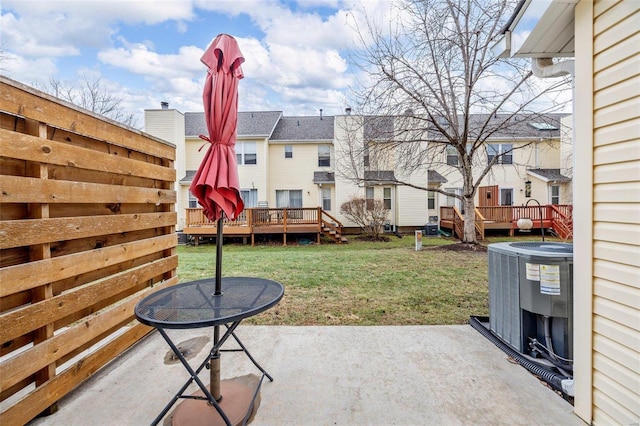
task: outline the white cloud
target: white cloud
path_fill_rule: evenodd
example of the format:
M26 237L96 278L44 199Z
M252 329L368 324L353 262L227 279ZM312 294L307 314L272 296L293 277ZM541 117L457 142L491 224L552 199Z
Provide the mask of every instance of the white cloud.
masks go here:
M172 107L185 111L202 110L201 93L206 67L199 61L207 45L197 45L203 11L223 13L230 17L243 15L256 25L245 29L237 39L247 60L243 67L246 78L240 85L240 108L284 110L289 114L317 113L318 108L340 112L343 107L343 92L352 82L344 49L353 45L353 25L348 21L361 18L360 12L354 12L351 5L341 0L302 0L291 6L275 0L162 0L34 0L3 0L0 34L3 41L3 50L8 50L14 63L9 69L16 75L28 76L27 70L33 69L34 80L56 76L62 63L57 58L73 56L76 69L66 75L77 75L80 69L95 71L105 83L114 84L114 89L136 110L158 107L160 101L168 101ZM362 9L388 8L388 0L355 2ZM316 12L315 6L323 6L323 11L334 9L334 14L322 16ZM183 47L177 46L184 36ZM21 76L21 81L30 82Z
M37 82L43 83L43 78L47 79L47 76L56 74L58 70L54 61L49 58L30 59L9 52L5 53L0 67L4 70L2 73L9 77L20 81L24 83L33 85Z
M204 51L202 49L192 46L184 46L180 48L177 54L160 54L149 49L147 45L140 43L134 43L130 44L125 42L124 47L106 49L98 53L98 59L102 62L109 65L127 70L132 73L151 78L161 77L166 78L182 76L185 77L193 77L199 72L203 72L204 68L200 61L200 59Z
M3 0L3 8L13 10L23 16L40 17L50 17L55 16L66 19L86 20L93 23L100 22L108 22L143 23L149 25L171 20L176 21L193 19L194 15L191 2L187 0L164 0L160 1L152 0L39 0L32 1L18 0Z

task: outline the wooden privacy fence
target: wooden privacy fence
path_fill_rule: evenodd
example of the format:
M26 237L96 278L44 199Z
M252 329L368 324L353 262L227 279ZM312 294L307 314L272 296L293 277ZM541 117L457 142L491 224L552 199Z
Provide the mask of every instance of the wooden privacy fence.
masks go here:
M24 424L41 413L54 412L59 399L141 338L152 329L134 321L133 308L140 298L151 292L177 283L176 235L174 146L71 105L4 77L0 77L0 422L3 426Z

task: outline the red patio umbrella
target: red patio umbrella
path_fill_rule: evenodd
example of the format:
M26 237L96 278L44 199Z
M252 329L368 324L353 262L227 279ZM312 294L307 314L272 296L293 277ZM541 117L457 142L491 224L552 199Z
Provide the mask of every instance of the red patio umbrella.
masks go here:
M235 148L237 130L238 82L243 76L241 64L245 61L235 39L227 34L220 34L215 38L200 60L209 68L206 79L203 92L204 113L209 136L199 135L210 144L204 158L190 186L190 190L202 206L206 217L213 221L221 219L223 212L230 220L235 220L245 207L240 195Z
M202 56L201 61L208 67L208 71L203 92L204 113L209 135L199 135L209 143L208 149L189 189L203 207L204 214L209 220L217 221L215 293L211 297L222 296L221 281L223 222L223 216L235 221L244 208L244 204L240 194L235 147L237 130L238 82L243 76L241 64L245 61L235 39L228 34L220 34L215 38ZM210 371L211 375L210 390L216 400L221 400L220 381L220 355L218 350L212 354ZM219 342L219 326L214 326L214 345Z
M238 82L243 76L241 65L244 59L236 41L231 35L221 34L215 38L202 56L201 61L208 67L208 71L203 91L204 114L209 134L199 136L210 143L204 158L191 183L190 190L203 207L203 211L208 220L217 221L216 289L214 294L221 295L221 268L223 225L223 212L230 220L235 220L245 207L240 195L235 148L237 128Z

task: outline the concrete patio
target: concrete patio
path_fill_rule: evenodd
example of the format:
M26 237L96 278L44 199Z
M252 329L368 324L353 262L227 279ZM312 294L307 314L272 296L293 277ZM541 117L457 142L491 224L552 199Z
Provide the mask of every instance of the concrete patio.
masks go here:
M299 327L289 326L241 326L236 332L252 354L274 378L274 382L265 381L261 391L261 404L251 425L579 425L585 425L572 411L572 406L522 367L510 362L504 353L469 325L452 326ZM32 421L31 425L146 425L153 420L188 377L182 365L163 362L169 348L156 331L150 335L59 402L59 411L54 415ZM258 372L242 353L222 353L222 379ZM175 343L201 336L211 339L211 329L170 330ZM199 364L208 350L204 349L190 361ZM208 384L208 370L200 376Z

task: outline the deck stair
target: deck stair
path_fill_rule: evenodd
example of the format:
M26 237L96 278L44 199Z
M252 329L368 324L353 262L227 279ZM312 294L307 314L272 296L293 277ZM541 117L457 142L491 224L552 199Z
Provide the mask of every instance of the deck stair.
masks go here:
M324 236L332 240L337 243L348 243L348 241L343 235L343 225L332 216L323 210L322 209L321 224L321 231Z

